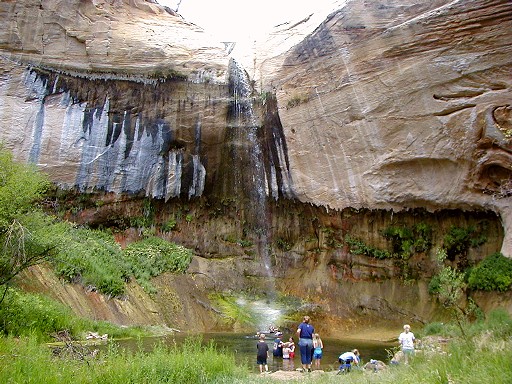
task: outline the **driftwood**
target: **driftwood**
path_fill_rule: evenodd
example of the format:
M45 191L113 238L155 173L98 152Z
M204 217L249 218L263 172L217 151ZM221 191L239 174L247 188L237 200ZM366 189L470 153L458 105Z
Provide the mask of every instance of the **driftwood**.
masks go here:
M64 358L68 358L85 361L89 365L89 360L96 358L99 351L98 349L92 349L88 346L80 343L73 340L71 336L67 330L62 330L51 335L60 343L63 343L63 346L52 346L52 351L54 356Z

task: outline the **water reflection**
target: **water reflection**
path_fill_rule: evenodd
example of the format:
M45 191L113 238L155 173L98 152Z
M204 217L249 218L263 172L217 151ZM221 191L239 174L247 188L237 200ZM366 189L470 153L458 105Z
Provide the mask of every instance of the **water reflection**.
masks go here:
M321 370L337 370L339 365L337 359L340 354L355 348L359 349L363 362L375 359L387 362L388 358L387 350L394 346L394 343L353 339L348 338L338 339L323 338L324 345L323 356L321 363ZM206 333L197 336L202 338L204 345L212 341L221 350L233 353L237 362L247 364L255 372L259 371L256 362L256 347L257 339L251 335L232 333ZM133 350L141 348L146 351L150 351L155 345L161 342L170 346L182 343L186 338L193 337L189 334L178 333L162 337L150 337L139 340L123 340L115 342L122 348ZM271 356L274 338L269 334L266 340L269 346L269 356L268 363L270 371L283 370L294 370L300 367L300 354L297 346L294 359L285 359ZM290 335L284 335L283 340L287 340Z

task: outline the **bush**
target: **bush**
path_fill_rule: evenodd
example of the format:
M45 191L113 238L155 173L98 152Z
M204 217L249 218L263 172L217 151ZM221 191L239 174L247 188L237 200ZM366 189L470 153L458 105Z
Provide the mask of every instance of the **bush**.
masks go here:
M133 274L139 283L148 291L152 292L152 287L149 281L151 277L153 277L167 271L178 273L182 273L186 271L192 259L192 254L190 250L182 246L169 242L157 237L152 237L130 244L125 248L123 252L126 262L130 267Z
M25 293L13 289L9 289L4 301L0 305L0 329L4 334L12 336L27 336L31 335L42 340L47 339L51 333L66 329L72 333L77 334L80 327L77 319L73 317L69 308L46 297L40 295Z
M69 307L48 297L38 294L24 292L10 287L3 302L0 305L0 333L13 337L29 336L40 342L52 340L51 335L62 330L67 330L73 339L83 339L86 331L93 331L103 334L107 333L111 337L139 337L144 332L147 336L148 332L139 327L121 327L105 321L96 321L76 316Z
M76 228L68 223L56 223L53 227L55 237L60 237L60 243L54 264L57 274L69 282L77 282L108 295L116 297L122 295L125 290L124 284L130 274L130 269L123 259L122 250L111 234L100 230L93 230L85 228Z
M477 290L490 291L498 291L503 292L512 288L512 259L509 259L498 252L489 256L483 260L469 272L468 284L469 288Z
M447 234L444 235L443 241L444 247L450 260L451 260L457 255L465 255L470 248L475 248L485 243L487 240L488 223L484 221L476 226L462 227L451 226Z
M3 149L0 144L0 231L3 232L11 223L19 215L32 210L34 202L41 198L50 185L45 175L41 173L32 165L14 162L11 153Z
M391 241L394 257L401 258L407 260L415 253L424 252L428 251L432 245L432 229L427 223L419 223L410 228L404 226L396 227L391 226L385 229L382 234L387 240Z
M350 252L353 254L363 255L380 259L384 259L391 258L394 256L388 251L366 245L363 241L353 238L346 234L345 239L345 243L347 243L349 247Z

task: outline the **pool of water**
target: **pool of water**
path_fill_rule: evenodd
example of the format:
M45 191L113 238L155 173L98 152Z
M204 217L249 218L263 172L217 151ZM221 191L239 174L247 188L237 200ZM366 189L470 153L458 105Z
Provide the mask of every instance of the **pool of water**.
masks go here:
M389 359L387 350L395 346L396 343L377 341L352 339L347 337L340 339L322 339L324 344L323 356L320 369L327 370L337 370L339 365L337 358L342 353L357 348L360 352L363 363L373 359L381 360L387 362ZM200 335L205 345L211 341L221 350L225 350L233 353L238 363L247 362L248 366L252 367L255 373L258 369L256 362L256 344L258 340L252 335L233 333L206 333ZM181 333L155 338L145 338L141 340L127 340L115 341L122 348L135 350L139 348L146 350L150 350L155 345L160 342L170 345L179 344L192 335ZM267 340L269 347L269 356L268 363L270 371L283 370L294 370L301 366L299 350L297 346L295 358L290 360L272 356L273 335L268 335ZM285 334L281 340L287 341L290 336ZM295 343L297 343L296 336Z

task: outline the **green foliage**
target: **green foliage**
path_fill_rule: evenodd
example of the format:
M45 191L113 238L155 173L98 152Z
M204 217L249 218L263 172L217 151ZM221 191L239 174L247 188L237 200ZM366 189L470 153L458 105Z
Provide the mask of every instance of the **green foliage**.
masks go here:
M36 210L25 214L20 214L17 219L13 220L10 227L0 237L2 242L0 252L0 286L6 284L19 273L23 270L44 260L54 255L56 246L56 240L45 235L40 235L39 230L46 229L46 225L50 220L44 220L47 216Z
M436 275L432 279L429 285L429 293L437 295L442 304L447 307L454 305L462 298L463 290L465 288L464 275L453 268L446 266Z
M283 238L278 238L276 241L276 245L277 249L278 249L285 252L291 250L293 245L287 240Z
M349 249L351 253L356 254L360 254L379 259L384 259L393 257L389 251L380 249L366 245L363 241L353 238L346 234L345 238L345 242L349 245Z
M0 306L0 330L5 334L16 336L35 336L40 340L46 340L50 334L59 330L67 329L77 334L78 325L69 308L61 304L55 302L43 296L32 294L23 293L13 289L9 289L5 299Z
M155 213L155 208L152 203L150 199L144 199L142 203L142 215L130 217L129 221L131 227L138 228L147 228L151 227L154 223Z
M177 224L176 219L173 217L166 221L162 226L162 231L165 232L169 232L175 229Z
M490 291L498 291L503 292L512 289L512 259L509 259L498 252L489 256L483 260L476 266L472 268L469 274L468 283L469 288L477 290Z
M39 341L52 341L51 335L62 330L67 330L74 339L83 339L83 334L88 331L93 331L103 334L107 333L111 337L133 337L142 335L142 329L122 327L103 321L95 321L75 316L69 307L42 295L24 292L10 287L6 293L5 299L0 305L0 333L14 337L29 336Z
M419 223L410 228L403 226L398 227L392 226L385 229L382 234L385 238L391 241L394 255L405 260L409 259L414 253L425 252L431 248L432 244L432 228L427 223Z
M462 300L464 298L467 285L465 281L465 275L454 268L443 264L447 257L446 249L440 249L437 253L437 258L439 265L439 272L432 279L429 285L429 293L437 297L440 303L451 312L453 318L457 323L464 337L466 337L464 330L464 325L469 321L471 317L478 316L478 309L476 305L472 300L468 300L468 305L464 308Z
M112 343L107 351L103 351L95 358L81 354L74 359L70 357L55 358L50 348L36 343L31 339L0 338L0 354L2 361L0 368L0 383L36 383L55 384L66 383L89 384L122 384L131 383L135 384L194 383L201 384L234 383L248 376L248 365L236 361L233 352L219 351L213 343L203 345L200 339L195 338L187 339L184 343L168 346L158 343L152 351L148 352L141 349L133 352L119 349Z
M449 307L457 306L457 304L463 296L466 286L464 274L449 266L445 266L441 263L446 259L446 251L442 249L437 252L437 257L440 264L440 271L431 280L429 287L429 293L437 296L437 297L444 306Z
M335 228L329 227L323 227L322 230L323 235L324 233L325 239L325 243L328 247L333 248L339 248L343 246L343 243L338 241L336 237L336 232Z
M256 315L252 310L250 305L246 302L236 297L219 294L211 294L210 298L220 310L222 313L224 322L231 325L236 328L237 326L240 327L250 326L254 324L256 319Z
M169 242L157 237L150 237L141 241L130 244L123 251L125 260L130 267L131 272L136 278L139 283L149 292L155 292L150 282L150 278L167 271L178 273L182 273L186 271L192 259L192 254L190 250L182 246Z
M465 255L471 247L475 248L483 244L487 241L487 235L488 225L485 221L476 226L462 227L451 226L448 232L444 237L443 241L443 245L447 252L448 257L451 259L456 255Z
M148 292L155 292L150 282L151 278L163 272L168 271L180 273L185 271L191 260L191 251L183 247L156 237L149 237L139 242L131 244L123 251L112 235L105 231L82 228L77 228L68 223L60 222L37 227L40 237L51 238L58 242L57 253L53 262L56 273L68 282L80 283L92 290L97 290L105 294L115 297L123 295L125 291L125 283L133 275Z
M253 242L249 240L245 239L240 239L238 242L238 244L242 247L246 248L247 247L251 247L253 244Z
M40 199L50 184L44 175L37 172L34 166L14 162L11 154L0 146L0 286L7 284L19 273L30 266L38 263L50 256L52 246L45 247L48 243L43 239L39 239L33 235L25 223L26 216L32 214L37 211L35 205L36 201Z
M69 282L78 282L92 289L114 297L122 295L125 290L124 282L129 278L130 272L129 266L123 259L121 248L110 233L99 230L93 230L85 228L77 228L68 223L58 222L50 228L54 230L51 236L60 239L58 252L53 263L56 273Z
M24 213L33 210L33 204L42 197L44 193L50 185L46 177L41 173L39 173L33 165L14 162L11 154L0 146L0 233L5 232L15 218Z
M199 338L189 338L184 343L167 346L159 343L150 351L139 350L132 352L120 349L115 343L109 343L108 350L100 352L96 358L55 358L50 349L30 338L20 338L0 337L0 383L43 383L47 384L74 383L80 384L171 383L225 384L230 383L247 384L283 382L266 376L248 374L255 365L237 361L233 351L220 350L212 343L204 345ZM313 384L355 384L359 383L376 384L416 384L465 383L469 384L492 383L512 383L512 372L509 368L512 360L512 341L509 336L504 336L500 328L484 328L469 340L454 339L444 346L442 352L428 349L416 355L410 365L391 366L375 374L356 369L341 378L333 372L321 372L292 382L307 382Z

